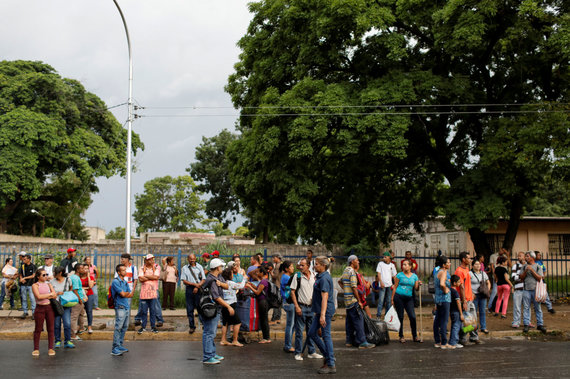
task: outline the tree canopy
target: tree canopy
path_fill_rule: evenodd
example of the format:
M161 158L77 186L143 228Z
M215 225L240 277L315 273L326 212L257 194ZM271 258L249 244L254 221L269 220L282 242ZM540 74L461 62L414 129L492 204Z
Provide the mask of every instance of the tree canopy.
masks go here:
M301 235L302 239L351 244L365 238L373 245L405 233L407 227L439 212L446 215L446 222L467 228L478 252L490 254L483 231L502 217L510 220L504 247L510 248L525 208L535 196L547 170L568 165L568 95L570 50L568 4L559 0L498 2L462 0L443 2L408 0L265 0L249 4L254 17L245 36L237 43L243 51L226 88L241 113L238 127L243 135L228 148L231 181L247 215L266 229Z
M0 61L0 229L4 232L28 234L44 221L46 227L62 228L69 237L76 238L85 237L81 224L81 214L91 203L90 194L98 191L95 181L96 177L108 177L125 173L126 151L126 131L109 111L103 101L85 89L78 81L61 77L51 66L40 62L22 61ZM133 151L144 148L137 134L133 134ZM39 212L32 213L32 208Z
M135 202L136 210L133 215L134 220L138 223L138 232L156 232L158 231L169 232L187 231L195 229L196 223L202 220L201 212L204 206L203 202L200 198L201 193L197 190L196 185L190 176L185 176L174 177L168 176L160 177L147 181L144 185L144 193L135 195Z

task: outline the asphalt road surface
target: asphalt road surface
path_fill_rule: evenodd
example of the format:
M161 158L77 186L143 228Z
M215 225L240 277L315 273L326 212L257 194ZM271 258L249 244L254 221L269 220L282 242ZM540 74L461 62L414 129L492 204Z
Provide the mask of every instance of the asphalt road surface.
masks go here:
M164 379L177 377L194 378L283 378L317 377L316 371L322 364L322 360L304 358L303 362L295 361L292 354L282 352L282 341L264 345L254 343L242 348L217 346L218 353L226 357L220 365L206 366L201 363L202 347L200 342L141 341L125 343L130 352L118 357L110 356L111 341L79 341L75 350L57 349L57 356L47 357L47 341L42 340L40 346L41 357L31 357L33 345L31 341L0 341L0 377L21 379L28 378L150 378ZM343 341L335 341L335 353L337 360L337 377L493 377L544 377L553 378L570 377L570 342L544 342L503 340L490 340L482 345L466 347L462 349L441 351L428 342L422 344L393 342L389 345L366 350L344 347Z

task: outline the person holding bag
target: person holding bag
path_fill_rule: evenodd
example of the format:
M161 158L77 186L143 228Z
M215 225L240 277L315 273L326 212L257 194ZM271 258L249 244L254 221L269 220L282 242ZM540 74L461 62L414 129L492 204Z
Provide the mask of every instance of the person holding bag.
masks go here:
M474 305L479 315L480 329L483 333L487 334L490 332L486 327L486 307L487 301L490 295L491 285L488 275L483 271L481 262L477 260L474 261L472 270L470 273L471 286L474 297Z
M45 321L48 334L48 356L55 356L54 345L54 314L53 309L50 303L50 299L56 299L57 295L51 284L47 281L48 277L48 274L42 267L35 272L35 282L31 287L33 295L36 301L36 307L34 313L35 328L33 334L34 349L32 355L36 357L40 355L39 348L39 343L44 322Z
M416 317L414 307L414 301L413 292L418 290L421 282L416 274L412 272L412 262L406 259L401 264L403 271L397 274L394 278L394 284L395 290L392 294L391 303L396 309L400 323L399 334L399 339L401 343L405 343L406 341L403 334L403 327L404 309L409 317L413 341L419 343L424 342L417 336Z
M63 315L55 315L54 323L55 341L55 348L60 348L62 344L61 339L61 326L63 321L64 341L63 348L75 348L75 345L71 341L71 307L63 307ZM71 289L71 283L65 273L65 268L61 267L56 267L54 270L54 279L52 279L51 283L58 296L58 302L63 294Z

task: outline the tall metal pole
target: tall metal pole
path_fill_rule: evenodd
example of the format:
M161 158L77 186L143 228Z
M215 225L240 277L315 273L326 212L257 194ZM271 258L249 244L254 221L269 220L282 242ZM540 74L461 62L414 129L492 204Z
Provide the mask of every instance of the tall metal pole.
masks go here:
M133 73L132 52L130 38L126 21L122 11L118 4L117 0L113 0L119 12L125 29L128 45L129 67L129 75L128 106L128 119L127 150L127 154L126 201L126 215L125 238L125 252L130 254L131 240L130 236L131 226L131 169L132 164L131 159L132 151L132 144L131 137L132 131L133 109L132 91Z

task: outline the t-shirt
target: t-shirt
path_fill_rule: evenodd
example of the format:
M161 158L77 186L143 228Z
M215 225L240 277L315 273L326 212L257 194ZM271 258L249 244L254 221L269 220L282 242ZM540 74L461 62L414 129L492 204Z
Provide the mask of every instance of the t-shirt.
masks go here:
M485 272L481 271L477 273L470 271L471 285L472 291L474 295L477 295L479 290L480 285L487 285L486 282L488 280L488 276Z
M313 298L313 290L315 282L315 277L313 273L309 271L309 277L307 278L304 274L300 273L296 273L295 276L300 275L301 279L299 283L300 288L297 288L298 282L295 277L291 283L291 290L296 290L295 294L299 305L303 305L310 306L312 302Z
M460 301L460 297L459 293L456 289L452 287L451 290L451 297L450 312L459 312L459 307L458 309L457 301Z
M410 259L412 265L411 269L412 273L416 273L418 266L417 262L414 258ZM402 272L403 270L403 264L406 259L403 259L400 264Z
M54 278L50 282L56 293L69 291L71 287L71 283L69 279L67 278L63 278L65 279L61 282ZM57 295L60 296L62 295Z
M495 267L497 266L497 260L499 256L499 254L497 253L495 253L491 255L489 261L489 265Z
M72 274L74 275L69 275L68 277L71 282L71 284L72 290L76 290L79 295L83 301L87 301L87 297L82 287L81 279L78 275Z
M166 282L175 283L176 283L176 268L173 266L167 265L165 270L167 274L166 275Z
M333 284L331 276L329 272L325 270L325 272L318 274L314 286L313 295L313 299L311 311L317 315L316 317L320 317L321 309L322 311L322 293L328 293L326 315L330 316L334 315L335 309L333 295L334 297L333 288Z
M228 285L229 289L222 289L223 294L223 298L227 303L231 305L235 303L237 303L237 291L243 289L245 286L246 282L247 281L243 280L240 282L236 282L229 280L230 281L225 281Z
M511 273L512 272L511 276L513 280L514 284L514 289L517 290L523 290L524 288L524 282L520 280L520 275L522 272L522 267L525 265L517 261L512 267Z
M86 292L86 295L89 296L93 295L94 293L92 288L85 289L86 288L87 288L89 284L88 279L87 277L82 278L80 277L81 282L82 286L83 287ZM94 277L92 275L90 279L94 281Z
M205 272L200 264L198 263L194 266L187 265L183 266L180 280L198 284L199 283L206 278ZM193 288L193 286L187 286L187 288ZM234 279L234 281L238 281Z
M147 280L141 283L141 288L139 298L144 300L157 298L157 291L159 282L157 278L156 280ZM151 275L160 276L161 269L159 265L155 264L153 268L148 268L144 266L139 269L139 276L145 276L145 273Z
M524 289L527 290L535 290L537 281L536 280L532 274L533 273L527 272L526 276L524 280ZM535 263L532 265L525 264L522 269L521 274L525 271L527 266L528 266L532 267L537 274L541 276L543 275L543 273L541 267L537 264Z
M419 279L415 273L412 273L410 277L407 277L402 271L395 276L399 281L398 286L396 289L396 293L400 295L412 297L413 293L413 289L416 283Z
M2 270L3 280L2 278L2 283L6 283L9 279L10 280L12 279L5 278L4 275L8 276L12 276L17 273L17 271L16 267L12 266L5 265Z
M69 258L65 257L67 258L62 259L60 263L60 267L62 267L65 269L65 273L68 273L74 271L74 267L77 262L77 258L73 257L74 258Z
M41 267L45 270L49 277L53 277L53 270L54 266L52 265L50 266L43 266Z
M397 275L397 271L395 265L392 263L387 264L383 261L382 261L378 263L376 270L377 273L380 273L382 284L383 282L385 288L386 287L392 286L392 278Z
M349 265L344 271L340 279L342 280L343 286L343 291L345 306L347 309L352 307L358 304L358 300L354 296L353 288L358 288L358 282L357 275L354 269Z
M26 265L22 263L20 267L19 274L20 272L20 278L25 277L32 275L36 272L37 268L36 267L32 262L28 265ZM24 283L22 284L25 286L30 286L34 283L34 279L33 277L29 279L26 279Z
M280 286L280 291L282 299L285 300L286 296L285 292L286 290L287 285L290 278L290 277L288 274L284 273L281 275Z
M223 300L223 291L216 283L217 280L224 282L226 281L220 276L219 277L215 276L210 272L209 272L205 280L203 287L204 289L208 289L210 290L210 294L213 300L215 300L218 298L222 298Z
M129 309L129 302L128 298L123 297L119 294L122 292L131 292L130 287L126 280L122 280L119 278L115 278L112 283L111 288L112 286L111 292L112 298L113 296L115 308L122 306L126 309Z
M267 298L269 291L269 284L268 280L264 278L259 282L258 287L261 285L265 286L259 295L257 295L257 299L260 300L264 300Z
M454 274L458 276L459 276L460 280L463 285L464 289L465 299L467 301L473 301L474 298L471 286L471 281L470 272L469 268L464 268L460 266L458 266ZM456 287L457 290L460 291L460 289Z
M495 274L497 278L497 285L504 285L508 284L508 283L505 278L505 274L508 274L508 272L506 268L502 266L497 266L495 270Z

